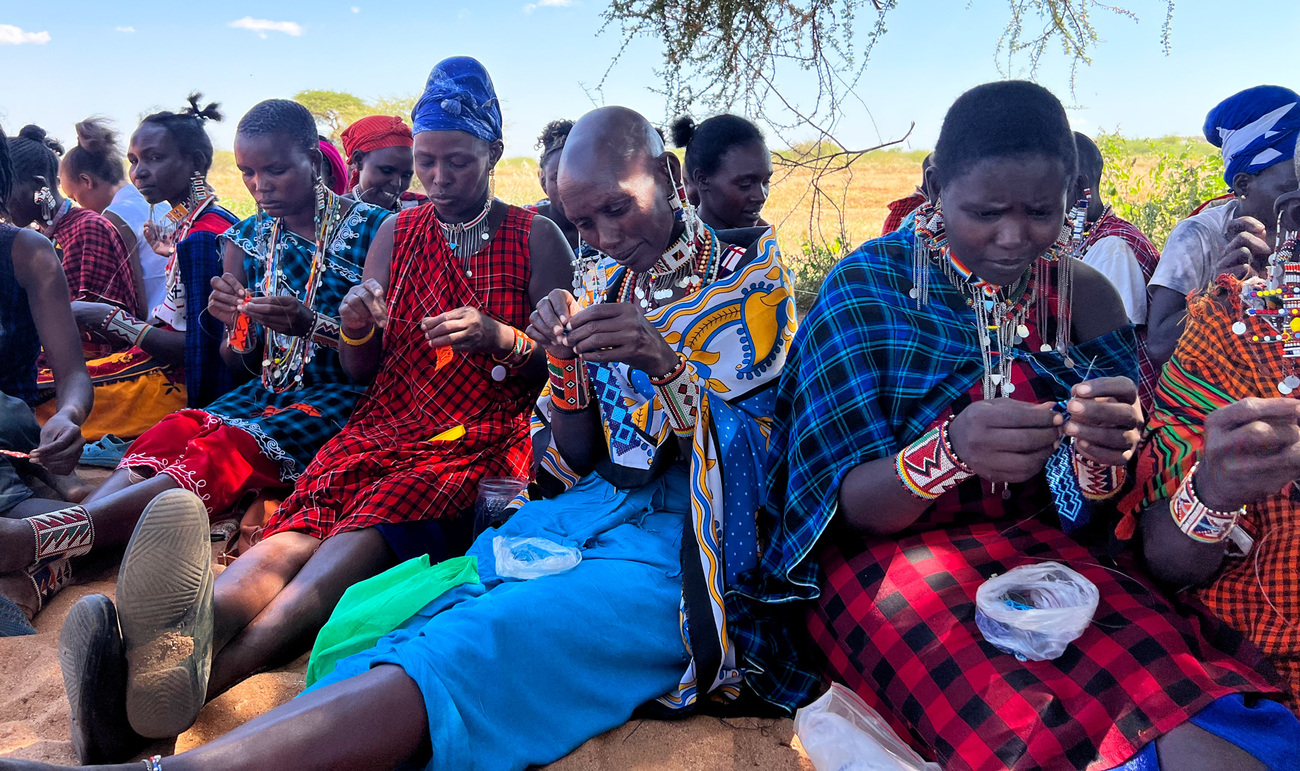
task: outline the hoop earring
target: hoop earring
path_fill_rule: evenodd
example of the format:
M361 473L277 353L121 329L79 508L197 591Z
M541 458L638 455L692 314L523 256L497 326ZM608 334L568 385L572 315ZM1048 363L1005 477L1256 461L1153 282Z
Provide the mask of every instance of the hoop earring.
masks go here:
M56 207L56 200L49 186L45 186L35 193L34 198L34 202L40 205L42 219L46 226L53 224L54 214Z

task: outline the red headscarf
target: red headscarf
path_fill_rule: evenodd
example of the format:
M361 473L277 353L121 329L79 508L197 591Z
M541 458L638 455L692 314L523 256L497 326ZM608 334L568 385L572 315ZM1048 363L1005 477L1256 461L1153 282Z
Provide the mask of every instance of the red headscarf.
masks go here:
M364 117L349 126L340 135L348 164L356 152L367 152L388 147L404 147L409 148L413 146L412 130L400 117L383 115ZM357 175L354 171L350 184L354 185L358 183Z

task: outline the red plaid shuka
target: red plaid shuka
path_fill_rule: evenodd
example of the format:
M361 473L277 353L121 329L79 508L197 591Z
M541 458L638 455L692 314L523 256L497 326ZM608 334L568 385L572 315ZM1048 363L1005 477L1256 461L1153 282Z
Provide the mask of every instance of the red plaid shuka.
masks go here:
M74 208L68 210L59 218L49 236L59 254L69 287L70 299L76 301L105 302L133 314L137 312L137 299L127 250L116 230L108 220L90 209Z
M824 571L821 599L808 617L810 633L831 677L846 684L890 721L897 732L947 769L1036 768L1108 769L1125 762L1143 746L1182 723L1218 697L1243 691L1281 698L1266 678L1224 650L1255 662L1259 654L1228 630L1216 627L1214 646L1203 636L1209 629L1185 618L1129 563L1105 568L1105 547L1087 548L1061 531L1043 474L1023 485L1010 485L1008 500L977 477L944 495L910 530L891 538L864 538L846 531L825 540L819 555ZM1097 586L1101 599L1091 627L1055 661L1021 662L986 642L975 624L975 592L986 579L1018 566L1052 559L1080 572ZM1034 403L1050 399L1051 388L1022 360L1013 367L1014 398ZM956 413L983 395L978 384L952 407ZM1040 345L1031 322L1030 349Z
M419 321L463 306L474 307L501 322L523 330L531 313L529 236L533 215L512 206L489 245L471 259L472 278L451 252L437 224L434 206L423 206L398 213L388 294L390 323L383 335L383 356L377 378L362 398L344 429L320 450L286 501L268 523L265 534L294 530L321 538L382 524L461 516L472 509L480 478L502 476L529 477L531 464L528 416L542 386L513 373L500 383L489 376L495 364L487 354L442 354L428 345ZM461 426L466 430L462 438L431 443L430 439Z
M926 197L918 191L910 195L892 202L886 206L889 212L883 224L881 236L885 236L898 230L905 218L926 202Z

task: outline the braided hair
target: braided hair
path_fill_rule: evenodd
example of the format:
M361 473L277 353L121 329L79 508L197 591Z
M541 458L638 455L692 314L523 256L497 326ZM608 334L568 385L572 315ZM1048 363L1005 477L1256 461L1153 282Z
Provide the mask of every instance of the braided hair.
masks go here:
M1047 89L1027 81L999 81L978 86L962 94L949 109L944 119L934 153L934 162L941 185L960 177L985 160L1037 154L1060 159L1068 179L1073 180L1078 172L1078 152L1075 136L1061 102Z
M14 173L9 150L9 142L0 126L0 210L4 210L4 205L11 193L14 180Z
M565 119L551 121L543 129L535 145L541 152L539 159L540 165L544 165L549 157L563 148L574 125L574 121Z
M119 184L124 180L123 159L121 151L117 144L117 135L102 118L91 118L76 124L77 144L69 150L63 161L64 167L73 177L85 174L111 185Z
M316 121L306 107L294 101L282 99L269 99L254 105L241 119L237 127L237 134L246 137L257 137L273 135L282 135L287 137L300 149L309 154L313 151L319 152L319 136Z
M157 125L167 130L183 154L195 156L201 160L198 171L206 175L213 162L214 150L205 128L206 121L220 121L224 118L217 103L211 102L204 107L200 107L201 93L195 92L188 96L188 106L179 112L163 111L146 116L140 125L150 124Z
M44 129L35 125L27 125L22 128L17 136L8 140L9 152L15 178L43 176L49 186L55 185L58 177L59 159L63 152L63 146L56 140L49 137Z
M675 120L670 127L673 143L676 147L685 149L685 173L693 178L697 175L709 177L716 173L721 166L722 158L732 148L756 142L764 142L764 136L755 124L739 115L721 114L707 119L697 125L690 116L682 116Z

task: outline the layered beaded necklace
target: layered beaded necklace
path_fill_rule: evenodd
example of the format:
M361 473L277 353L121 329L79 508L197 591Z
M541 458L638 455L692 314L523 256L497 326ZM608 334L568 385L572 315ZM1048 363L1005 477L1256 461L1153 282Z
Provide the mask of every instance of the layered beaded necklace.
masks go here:
M453 255L461 260L466 277L472 277L473 273L470 260L487 245L491 238L489 219L494 197L489 194L482 210L477 216L468 222L450 224L437 221Z
M1277 251L1268 260L1264 278L1250 280L1242 284L1242 317L1232 325L1232 331L1239 336L1246 336L1248 329L1245 319L1258 318L1268 326L1266 334L1252 334L1249 339L1251 343L1277 346L1281 348L1283 358L1289 360L1290 370L1276 385L1278 392L1286 397L1300 390L1300 375L1296 374L1295 360L1300 358L1300 263L1297 259L1297 243L1300 239L1300 232L1284 232L1279 220Z
M920 308L929 301L931 264L937 265L949 282L963 294L966 305L974 311L983 368L983 397L988 399L1011 395L1016 389L1010 377L1013 356L1009 354L1029 336L1029 329L1025 322L1032 307L1037 307L1039 335L1046 336L1048 308L1041 295L1052 262L1057 262L1058 293L1057 326L1057 349L1065 356L1068 367L1069 329L1070 257L1065 252L1073 229L1063 227L1061 237L1051 251L1028 268L1016 283L1005 289L979 278L952 253L946 237L941 210L937 204L928 204L918 211L915 228L916 242L913 269L913 286L909 293ZM1076 206L1073 230L1082 229L1081 209ZM1045 341L1040 350L1045 353L1053 348Z
M267 328L261 376L263 384L268 390L277 393L296 388L301 384L306 365L311 360L315 346L309 337L300 337L274 331ZM342 199L322 186L317 186L314 229L315 242L307 279L298 298L308 309L312 309L327 267L328 247L334 233L343 220ZM259 292L266 297L280 295L295 296L280 263L285 247L282 237L283 219L276 218L272 223L266 252L256 255L262 271Z
M716 236L706 228L700 227L692 233L690 228L685 230L671 248L665 252L650 270L642 274L629 271L620 289L618 302L634 302L644 310L656 310L663 301L671 299L678 288L687 289L687 297L717 279L721 266L721 250L716 243Z
M571 260L571 267L573 272L572 283L574 297L580 299L589 295L593 298L592 305L604 302L606 290L605 273L597 267L604 254L579 239L578 245Z

